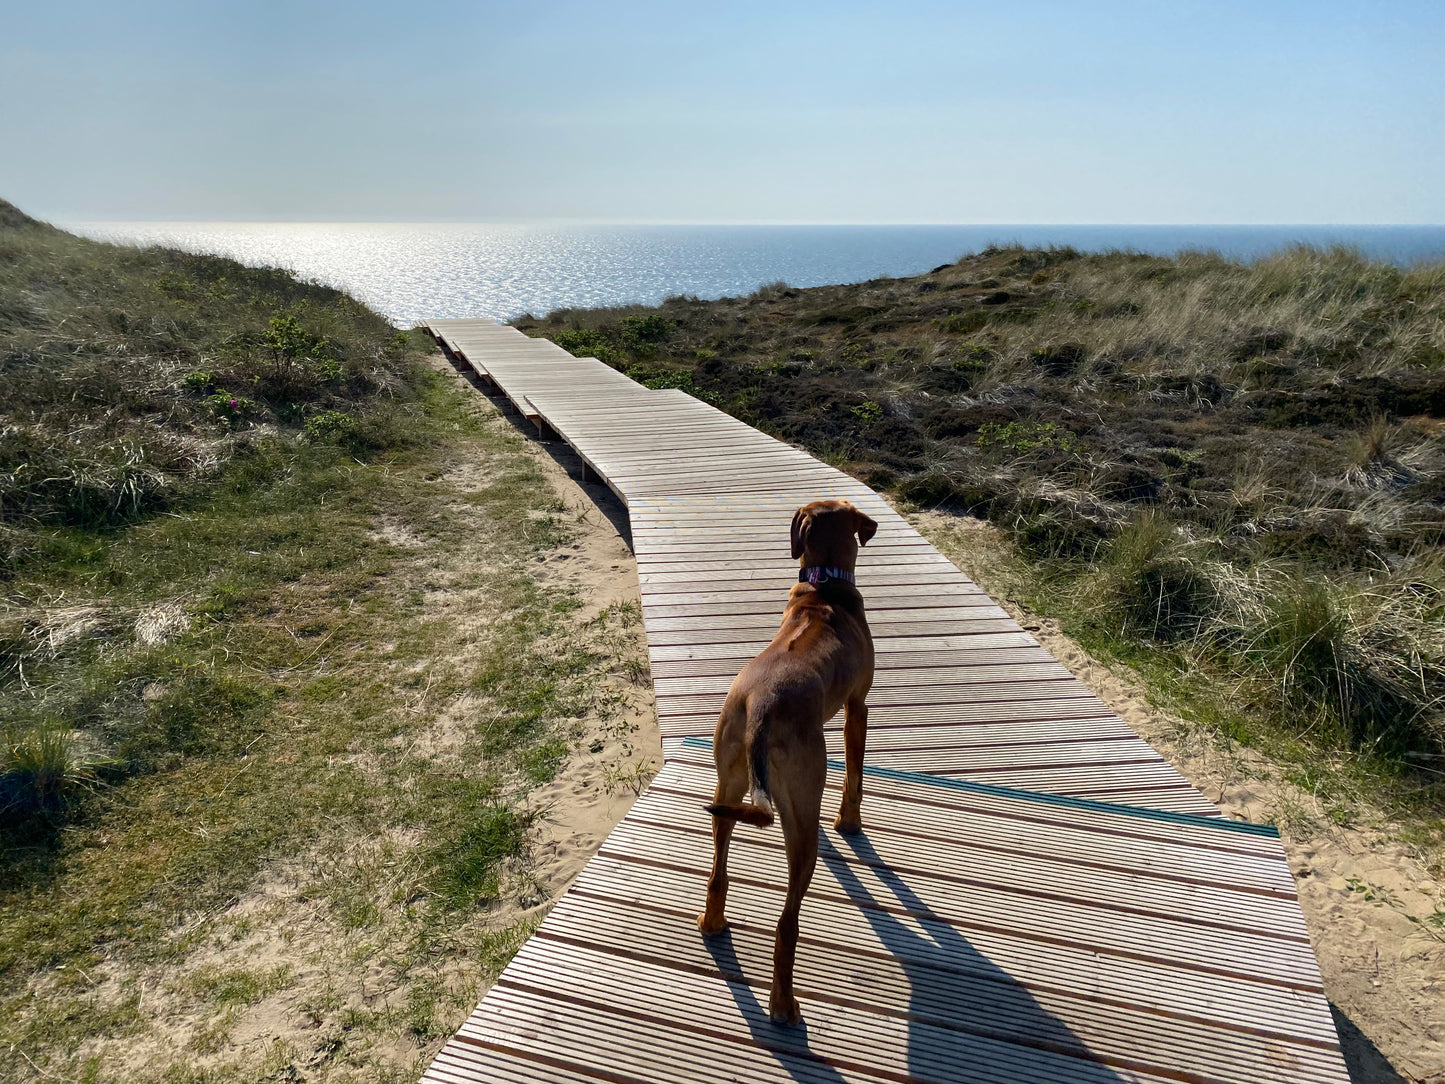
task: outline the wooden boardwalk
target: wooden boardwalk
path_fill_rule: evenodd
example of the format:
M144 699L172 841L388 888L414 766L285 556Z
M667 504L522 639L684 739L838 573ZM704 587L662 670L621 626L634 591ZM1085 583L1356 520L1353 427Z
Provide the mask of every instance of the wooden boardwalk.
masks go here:
M470 366L545 434L561 437L629 509L666 765L429 1070L427 1081L1035 1081L1340 1082L1348 1079L1283 852L1273 829L1229 821L867 486L679 391L650 391L602 364L486 320L436 320L430 330L453 357ZM804 907L796 980L806 1019L802 1028L775 1027L766 1018L772 935L786 879L779 831L738 827L731 861L730 934L705 940L695 930L710 859L711 733L731 676L773 636L796 569L787 541L795 507L827 496L851 500L881 524L857 566L877 651L866 760L863 838L824 833L819 869ZM828 724L831 754L841 759L841 719ZM841 763L831 768L829 787L841 789Z

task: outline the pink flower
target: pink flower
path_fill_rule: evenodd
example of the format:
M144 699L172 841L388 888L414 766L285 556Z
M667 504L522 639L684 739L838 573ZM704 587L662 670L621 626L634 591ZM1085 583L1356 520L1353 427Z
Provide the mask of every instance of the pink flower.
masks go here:
M230 408L234 409L237 408L238 404L237 400L231 399L229 403Z

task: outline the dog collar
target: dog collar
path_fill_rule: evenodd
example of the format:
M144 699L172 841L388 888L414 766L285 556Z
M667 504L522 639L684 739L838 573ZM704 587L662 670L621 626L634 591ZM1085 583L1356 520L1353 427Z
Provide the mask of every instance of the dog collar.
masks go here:
M841 580L856 585L854 572L842 568L819 566L810 566L799 569L798 583L809 583L815 586L830 580Z

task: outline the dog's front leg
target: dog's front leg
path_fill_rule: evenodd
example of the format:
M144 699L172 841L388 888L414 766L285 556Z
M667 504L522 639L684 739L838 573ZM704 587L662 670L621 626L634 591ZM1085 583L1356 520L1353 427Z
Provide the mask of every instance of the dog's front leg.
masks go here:
M863 696L846 701L845 708L844 737L845 751L845 782L842 800L834 827L842 833L855 833L861 831L861 781L866 739L868 711Z

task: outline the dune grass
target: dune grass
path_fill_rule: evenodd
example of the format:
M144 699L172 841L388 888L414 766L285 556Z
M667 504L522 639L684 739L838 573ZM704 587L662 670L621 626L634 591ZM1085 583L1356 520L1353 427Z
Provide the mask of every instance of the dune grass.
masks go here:
M1195 713L1229 717L1231 733L1256 742L1274 733L1304 761L1320 749L1347 750L1399 790L1438 804L1445 779L1445 487L1445 264L1398 269L1345 250L1300 247L1248 265L1203 252L1165 257L997 247L915 277L808 290L772 283L749 296L710 302L679 296L654 309L570 310L515 321L524 331L580 346L624 370L671 381L917 507L943 507L987 517L1006 531L1041 587L1034 604L1051 608L1096 645L1146 667L1160 683L1190 688Z

